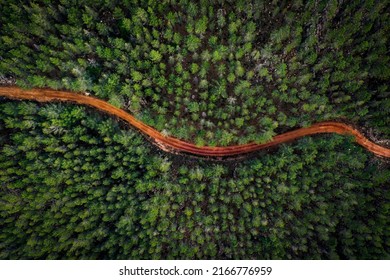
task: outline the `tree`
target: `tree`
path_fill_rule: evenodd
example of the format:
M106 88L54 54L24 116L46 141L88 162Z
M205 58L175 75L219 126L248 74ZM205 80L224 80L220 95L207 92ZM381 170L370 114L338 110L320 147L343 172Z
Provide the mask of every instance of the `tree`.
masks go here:
M134 82L137 82L142 80L143 78L142 74L138 71L132 71L131 74L131 76Z
M199 35L203 35L206 31L208 22L208 20L206 16L204 16L197 21L196 20L195 27L195 33Z
M192 35L187 36L186 41L186 45L189 51L194 52L199 48L201 41L199 38L194 35L190 34Z
M162 57L162 56L158 51L154 50L153 49L150 53L150 57L151 61L157 63L161 61Z

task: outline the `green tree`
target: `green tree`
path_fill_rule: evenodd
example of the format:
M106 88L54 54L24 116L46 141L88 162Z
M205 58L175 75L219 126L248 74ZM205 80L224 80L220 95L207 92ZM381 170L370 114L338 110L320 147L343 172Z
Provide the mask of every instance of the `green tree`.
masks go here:
M190 34L192 35L187 36L186 41L186 45L189 51L194 52L199 48L201 41L199 38L194 35Z
M150 53L150 58L153 62L157 63L161 61L162 57L162 55L160 54L161 53L155 50L152 50Z

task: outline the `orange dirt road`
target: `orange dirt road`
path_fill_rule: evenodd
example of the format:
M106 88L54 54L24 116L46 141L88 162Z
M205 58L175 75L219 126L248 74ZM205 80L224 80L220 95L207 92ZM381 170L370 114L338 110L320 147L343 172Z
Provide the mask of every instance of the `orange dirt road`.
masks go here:
M323 133L335 133L343 135L352 135L357 143L376 155L382 157L390 158L390 149L381 146L374 143L369 140L361 133L350 125L338 122L320 122L306 128L301 128L275 136L272 141L262 144L251 143L247 144L224 147L214 147L206 146L200 147L190 143L168 136L163 136L160 132L138 120L130 114L102 100L81 94L65 91L45 89L36 89L26 90L16 87L5 87L0 87L0 95L8 98L15 99L31 100L40 102L61 101L71 102L94 107L109 114L113 115L125 121L153 139L162 149L169 151L183 152L197 155L213 157L224 157L244 154L268 148L300 138L305 136Z

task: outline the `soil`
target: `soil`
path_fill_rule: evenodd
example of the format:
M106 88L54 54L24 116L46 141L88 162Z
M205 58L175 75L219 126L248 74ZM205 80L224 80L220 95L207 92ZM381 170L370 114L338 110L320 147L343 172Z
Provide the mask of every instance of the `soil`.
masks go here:
M247 154L270 148L305 136L324 133L333 133L353 136L357 143L376 155L380 157L390 158L390 149L379 145L367 139L364 135L351 125L341 122L330 121L317 123L305 128L301 128L275 136L272 141L262 144L251 143L224 147L196 146L195 144L186 142L169 136L163 136L160 132L138 120L130 114L102 100L79 93L58 90L44 89L23 89L12 86L0 86L0 95L8 98L15 99L32 100L42 102L62 101L75 103L90 106L121 119L133 126L152 139L159 147L165 151L175 153L183 153L201 156L220 158Z

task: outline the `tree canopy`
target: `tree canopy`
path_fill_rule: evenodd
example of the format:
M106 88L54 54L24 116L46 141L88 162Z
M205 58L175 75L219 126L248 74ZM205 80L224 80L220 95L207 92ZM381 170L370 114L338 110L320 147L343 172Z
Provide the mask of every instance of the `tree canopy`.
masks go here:
M345 119L375 128L382 137L390 136L389 94L390 64L388 49L390 21L387 2L363 1L354 3L333 1L189 1L85 1L77 3L65 0L54 3L42 0L19 5L9 1L0 2L0 75L12 77L23 87L47 87L89 92L135 114L143 121L160 130L165 129L168 134L186 140L196 139L200 145L227 145L267 141L275 134L323 120ZM266 117L272 121L261 121Z
M199 160L188 160L159 151L145 142L142 136L127 127L123 127L115 120L79 106L56 104L43 105L31 102L1 101L0 106L0 259L248 259L375 259L388 258L389 222L388 216L390 176L389 167L346 137L337 135L308 137L240 162L210 162Z

